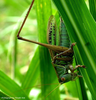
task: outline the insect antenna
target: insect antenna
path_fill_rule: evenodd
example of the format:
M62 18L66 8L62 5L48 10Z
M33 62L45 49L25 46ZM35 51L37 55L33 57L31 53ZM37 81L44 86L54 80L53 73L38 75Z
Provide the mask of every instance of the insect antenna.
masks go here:
M14 91L14 93L17 92L24 90L30 89L31 88L44 86L51 85L56 85L61 83L54 83L50 84L52 83L48 84L37 85L25 88L19 89L21 90Z
M47 95L45 95L47 96L43 98L43 100L48 97L51 93L61 85L60 83L51 83L53 84L49 84L37 85L25 88L20 88L22 89L12 92L15 93L21 91L22 91L32 88L44 86L51 85L57 85L59 86L57 86ZM58 85L58 84L59 84L60 85ZM30 92L31 92L31 91L30 90ZM30 93L29 92L29 94L30 94Z
M43 100L50 95L53 91L57 89L61 84L60 84L56 87L47 95L45 96L47 97L43 98Z

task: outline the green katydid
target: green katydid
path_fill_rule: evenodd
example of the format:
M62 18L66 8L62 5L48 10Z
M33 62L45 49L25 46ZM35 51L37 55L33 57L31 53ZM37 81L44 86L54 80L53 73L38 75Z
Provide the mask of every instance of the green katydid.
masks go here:
M26 16L17 35L17 37L18 39L33 43L43 46L49 49L50 54L52 59L52 63L57 75L59 82L60 83L62 84L63 83L67 82L71 80L75 80L76 77L83 77L77 74L79 73L75 72L74 72L78 67L82 67L85 68L85 66L79 65L77 65L74 69L72 65L74 51L73 50L73 46L75 46L75 43L72 43L70 47L70 41L66 30L65 29L64 23L62 19L61 20L60 34L59 41L60 39L60 43L58 47L56 44L56 24L55 17L52 15L50 16L48 26L47 34L47 38L48 44L46 44L30 40L24 38L20 36L19 35L27 18L34 2L34 0L33 0L28 11ZM68 72L70 69L70 73ZM64 36L64 40L63 38Z
M58 79L61 84L67 82L71 80L77 80L74 78L79 77L83 77L77 74L79 72L74 72L78 67L82 67L85 68L85 66L79 65L77 65L74 69L72 65L74 51L73 50L73 46L75 46L75 43L72 43L70 46L70 42L69 37L67 32L63 21L61 17L60 20L60 26L59 35L59 39L57 40L59 40L59 45L62 47L60 48L65 47L69 48L67 49L62 49L62 51L60 52L49 49L51 55L52 61L52 63L54 67L58 77ZM57 35L56 37L56 32L55 32L57 24L56 26L55 16L54 18L54 16L50 16L48 26L47 36L48 34L47 38L48 44L49 42L52 46L53 43L58 44L55 42L58 42L58 41L56 41ZM70 74L68 71L69 69L71 72ZM54 32L51 31L54 30Z

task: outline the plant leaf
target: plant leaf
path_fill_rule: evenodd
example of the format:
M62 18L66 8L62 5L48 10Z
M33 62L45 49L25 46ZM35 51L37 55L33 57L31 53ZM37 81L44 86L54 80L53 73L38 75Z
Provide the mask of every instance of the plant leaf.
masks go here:
M95 86L96 82L96 78L95 80L96 74L96 60L95 62L96 55L95 50L96 52L96 45L95 47L96 42L96 38L95 40L96 34L96 24L89 11L84 1L85 0L79 0L81 1L73 0L75 1L71 0L72 1L68 0L61 0L61 1L57 3L57 0L53 0L61 14L63 18L69 34L71 41L71 42L75 42L78 44L74 47L75 53L77 64L83 64L87 67L84 71L84 69L80 69L81 74L82 73L84 80L85 80L88 87L91 93L95 100L96 96L95 94L96 84ZM83 89L82 90L83 92Z
M28 100L29 100L29 99L25 93L24 92L23 90L22 92L22 88L18 85L11 79L5 74L1 71L0 72L0 89L6 94L10 97L13 97L14 99L18 98L22 98L20 99L24 98Z
M43 84L47 84L58 83L57 79L56 74L53 67L51 63L50 56L50 55L47 48L40 46L39 51L40 66L41 78L41 84L43 85L42 88L42 98L48 100L54 98L56 100L56 99L59 100L59 90L57 89L53 91L55 92L52 92L48 97L47 95L55 88L57 84L55 85L53 85L47 86ZM51 14L52 14L51 1L49 0L36 0L37 17L38 28L39 36L39 41L43 43L48 43L46 42L47 40L47 36L46 38L47 34L46 36L47 32L47 26L48 20Z

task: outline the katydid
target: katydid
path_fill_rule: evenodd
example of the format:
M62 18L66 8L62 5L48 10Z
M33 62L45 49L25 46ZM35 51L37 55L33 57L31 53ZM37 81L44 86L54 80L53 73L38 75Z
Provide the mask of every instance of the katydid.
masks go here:
M62 84L69 81L74 80L75 80L76 77L83 77L79 75L78 76L78 72L74 72L76 69L80 67L85 68L85 66L79 65L77 65L74 69L72 65L74 51L73 50L73 46L75 46L75 43L72 43L70 46L70 41L66 30L64 24L63 20L61 19L60 29L60 33L59 38L60 42L58 46L56 44L56 27L57 29L56 24L55 17L52 15L50 16L48 26L47 34L47 38L48 44L38 42L26 39L20 36L19 35L27 18L34 2L34 0L33 0L28 11L24 20L18 33L17 36L18 39L33 43L43 46L49 49L50 54L52 61L53 66L56 72L59 82L60 83ZM70 69L70 73L69 71Z
M80 75L78 75L78 72L74 72L78 67L82 67L85 68L85 66L79 65L77 65L74 69L72 65L74 51L73 50L73 45L74 47L76 43L72 43L70 46L70 40L66 29L63 21L61 17L60 20L60 24L59 37L57 36L56 31L57 26L56 23L55 18L52 14L49 19L48 27L47 36L47 40L49 44L53 45L54 42L56 46L57 42L59 43L59 46L68 48L69 49L62 49L62 51L61 52L57 52L51 49L49 49L50 55L51 53L52 63L55 69L59 82L60 83L62 84L63 83L67 82L71 80L77 80L74 78L79 77L83 77ZM58 39L57 40L59 40L60 41L56 41L56 40L56 38L60 38ZM69 73L68 70L72 71ZM53 33L52 31L53 29Z

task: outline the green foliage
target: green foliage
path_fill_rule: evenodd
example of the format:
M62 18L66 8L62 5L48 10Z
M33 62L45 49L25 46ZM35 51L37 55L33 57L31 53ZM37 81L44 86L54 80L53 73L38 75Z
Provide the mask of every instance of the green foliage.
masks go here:
M11 79L5 74L1 71L0 72L0 89L9 96L12 97L14 98L12 99L20 98L21 96L21 99L24 98L28 100L29 100L25 93L23 93L25 92L20 90L22 90L20 86L19 86Z
M83 0L77 1L61 0L58 4L58 1L54 1L63 18L67 28L70 38L72 42L76 42L78 46L74 47L76 58L77 64L83 64L87 67L86 70L83 69L79 71L81 72L88 87L91 92L94 99L96 98L95 92L96 84L95 86L96 82L95 78L96 74L95 70L96 68L96 64L95 60L96 56L95 52L96 50L95 46L96 38L95 40L96 34L96 25L95 21L92 17L84 1ZM82 94L83 100L84 98L83 96L85 96L85 95L83 95ZM84 87L81 91L84 91ZM96 7L95 3L94 4ZM94 5L89 5L92 6Z
M93 0L89 0L89 10L87 7L84 1L85 0L53 0L54 4L49 0L35 0L34 5L32 9L25 25L20 35L31 40L35 40L36 42L37 38L40 42L47 43L46 39L47 27L48 20L50 15L54 14L56 18L57 24L58 22L59 17L56 12L56 8L57 6L58 10L62 16L69 35L71 40L71 42L76 42L76 46L74 48L76 60L76 64L86 65L86 69L80 69L79 71L83 78L81 78L73 82L69 82L61 86L61 88L65 89L63 91L58 89L58 88L52 92L49 96L47 96L58 84L59 86L57 79L56 74L51 64L51 60L47 49L41 46L36 48L36 45L33 44L20 41L17 42L17 40L16 36L19 28L26 14L28 8L31 2L31 0L7 0L1 0L0 3L0 17L0 32L1 30L0 37L0 90L3 92L0 92L0 97L4 96L7 97L24 97L31 100L37 100L41 97L46 99L44 100L48 100L54 98L55 100L64 99L64 97L69 100L70 98L74 100L79 97L79 100L91 100L96 98L95 92L96 86L96 79L95 81L96 73L96 61L95 63L96 53L95 55L96 48L95 44L96 40L95 41L96 33L96 25L95 20L96 4ZM42 84L41 85L41 95L35 95L37 96L32 95L35 92L33 91L31 95L31 89L32 90L34 90L34 86ZM36 87L36 91L40 90L40 88ZM13 80L7 76L12 76ZM53 7L55 3L56 7ZM37 35L37 30L38 32L38 38ZM58 83L54 85L53 83ZM37 22L38 24L38 29L37 26ZM75 60L74 63L74 67L75 65ZM50 84L52 85L47 85Z
M15 100L13 99L10 97L9 97L2 92L0 90L0 99L3 100L1 99L6 100L6 98L11 100Z
M51 63L51 60L50 55L47 48L40 46L39 49L39 53L40 65L40 69L41 75L40 73L41 77L41 85L42 93L41 91L42 99L46 98L44 99L46 100L50 100L52 98L59 100L59 89L57 89L51 93L47 98L46 96L57 86L55 85L46 86L43 84L47 84L58 83L58 81L56 79L56 75L53 67ZM46 35L47 37L47 26L49 17L52 15L51 1L49 0L41 1L43 0L36 0L36 4L37 18L38 25L39 41L43 43L48 43L46 42L47 38ZM58 94L55 96L53 95Z

